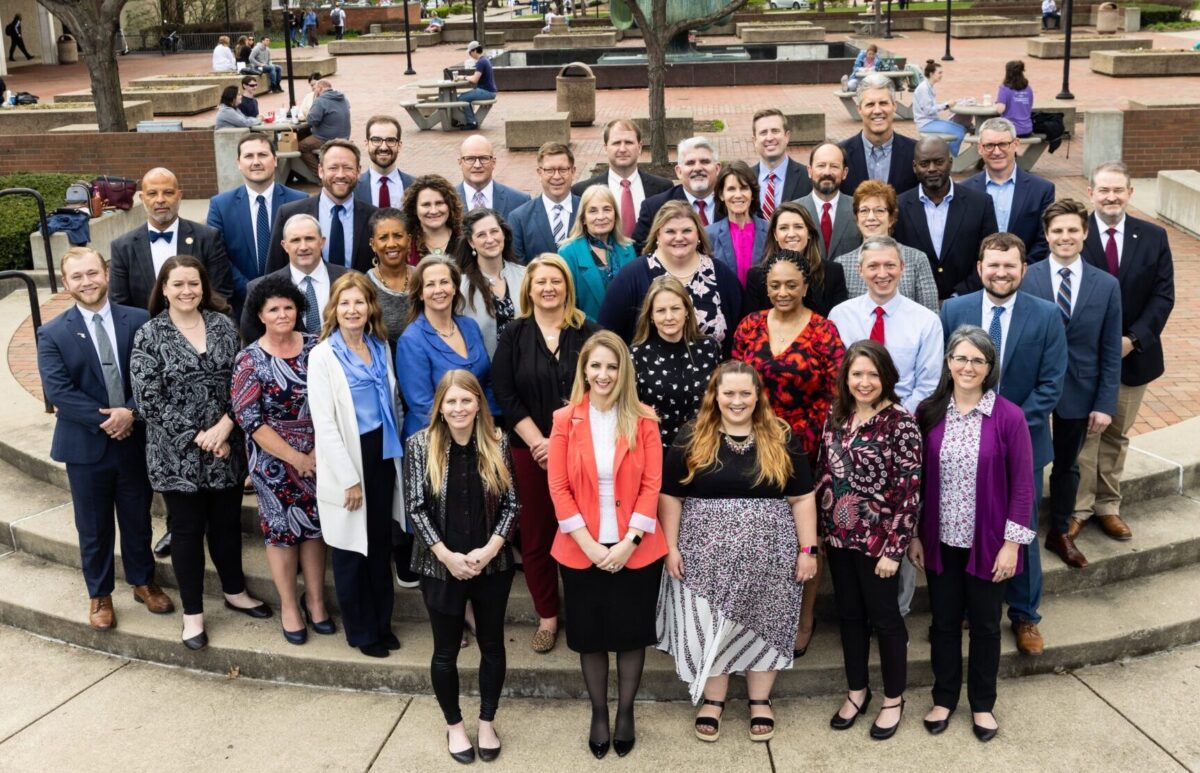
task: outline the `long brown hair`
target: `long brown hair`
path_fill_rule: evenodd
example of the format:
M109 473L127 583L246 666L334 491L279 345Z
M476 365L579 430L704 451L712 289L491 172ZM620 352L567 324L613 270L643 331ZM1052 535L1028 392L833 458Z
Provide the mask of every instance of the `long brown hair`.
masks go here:
M570 399L571 405L578 405L591 390L586 378L586 365L592 352L599 348L605 348L614 354L618 362L618 373L614 387L615 391L613 405L617 415L617 435L625 439L630 451L636 447L638 420L642 418L658 419L651 409L638 401L633 364L628 348L618 336L610 331L602 330L589 337L582 347L577 361L574 383Z
M478 470L486 495L497 497L512 489L512 478L500 446L501 431L494 424L483 390L475 376L469 371L462 369L451 369L442 376L435 391L430 423L423 431L427 434L428 447L427 464L427 482L429 490L436 495L440 490L446 470L446 459L451 439L450 430L441 413L441 406L450 387L458 387L472 394L477 401L477 411L472 432L476 443Z
M1028 86L1028 81L1025 75L1025 66L1023 61L1019 60L1012 60L1006 63L1003 85L1008 87L1014 91L1020 91L1024 89Z
M782 249L775 238L775 230L778 222L783 214L795 214L801 218L808 233L808 242L803 252L809 264L809 283L811 287L824 288L824 269L819 246L820 232L808 210L798 202L790 201L782 203L775 209L769 222L762 261L766 262L773 254Z
M322 314L322 326L318 341L324 341L340 327L337 318L337 307L342 293L349 289L357 289L363 294L368 306L368 318L363 335L373 335L386 342L388 338L388 332L383 317L383 312L373 282L364 274L354 271L348 271L336 279L331 286L329 298Z
M197 270L201 282L202 296L198 307L199 311L209 310L226 314L230 308L225 298L214 292L207 272L202 262L191 255L176 255L165 262L159 272L148 302L148 310L151 317L156 316L168 307L162 288L175 268L189 268Z
M885 400L898 405L900 400L895 390L899 377L897 369L889 353L883 345L869 339L863 339L851 345L847 350L840 366L836 382L836 389L829 419L831 426L840 426L855 412L857 404L856 398L851 394L848 382L850 371L854 360L860 357L865 357L873 364L879 376L881 384L881 393L879 398L871 407L876 408Z
M720 383L726 375L749 375L758 395L752 418L752 429L755 439L755 461L758 472L753 485L765 483L781 488L787 483L794 471L787 445L791 434L788 425L773 412L760 375L752 366L737 360L727 360L714 371L707 386L686 448L687 476L681 482L686 485L692 481L698 471L719 468L718 450L721 442L722 420L717 398Z
M418 198L421 192L431 188L442 196L448 208L447 225L451 231L451 236L447 246L447 252L453 249L461 237L463 212L462 204L455 190L444 177L434 174L419 177L405 189L401 208L405 213L411 226L411 251L414 256L423 257L427 251L423 229L418 213Z
M424 313L425 305L422 294L426 271L436 266L445 266L449 272L454 295L451 306L451 315L457 315L461 313L463 302L461 290L461 274L458 266L450 257L438 255L428 255L420 260L417 265L409 271L409 283L408 287L409 301L409 309L406 325L412 323Z
M653 321L653 304L658 295L665 292L671 293L680 299L684 306L687 317L683 327L683 340L688 346L702 337L690 295L679 280L670 274L663 274L652 281L642 304L632 341L634 346L644 343L649 339Z

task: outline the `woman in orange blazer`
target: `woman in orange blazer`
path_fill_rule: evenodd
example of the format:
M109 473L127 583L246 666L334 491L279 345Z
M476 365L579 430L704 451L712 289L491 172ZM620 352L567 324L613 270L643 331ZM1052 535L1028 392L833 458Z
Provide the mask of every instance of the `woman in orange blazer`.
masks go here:
M560 527L550 553L560 565L565 595L567 644L579 653L584 679L593 706L588 746L598 759L606 755L610 742L620 757L630 753L635 741L633 708L642 673L646 647L656 643L656 603L666 545L656 518L662 470L662 447L654 411L638 402L631 356L623 341L610 331L601 331L588 338L579 355L570 404L555 412L548 454L549 489ZM614 730L610 737L607 696L609 652L616 652L618 676L618 708Z

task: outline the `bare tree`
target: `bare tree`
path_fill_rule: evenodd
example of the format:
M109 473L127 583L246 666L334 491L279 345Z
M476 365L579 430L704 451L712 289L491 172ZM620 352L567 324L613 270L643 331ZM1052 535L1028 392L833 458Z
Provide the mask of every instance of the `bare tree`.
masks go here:
M120 13L128 0L36 0L39 4L68 24L79 45L88 69L100 132L126 132L128 128L125 116L115 49L116 39L120 26Z
M473 10L477 37L476 39L482 43L486 42L485 29L485 21L487 6L487 0L472 0Z
M651 162L656 166L669 164L665 126L665 99L666 55L669 42L678 34L687 30L706 26L743 8L749 0L731 0L717 10L704 15L668 22L666 10L667 0L650 0L651 14L648 19L638 0L625 0L627 5L638 27L642 32L646 47L648 67L649 111L651 130Z

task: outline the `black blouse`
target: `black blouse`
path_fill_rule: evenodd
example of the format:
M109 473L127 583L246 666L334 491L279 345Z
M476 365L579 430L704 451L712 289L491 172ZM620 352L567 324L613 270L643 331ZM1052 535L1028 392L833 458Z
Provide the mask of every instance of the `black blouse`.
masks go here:
M695 416L711 375L722 359L720 346L713 338L705 337L689 345L682 340L674 343L666 342L653 329L647 342L633 346L631 351L636 377L639 400L653 408L659 419L659 429L664 449L669 448L678 430Z
M845 277L845 270L841 264L829 259L822 259L824 274L823 286L818 288L810 284L803 300L805 307L827 318L831 309L849 298ZM766 290L766 269L762 262L751 267L747 274L743 312L746 316L755 311L768 310L771 306Z
M698 471L690 483L685 485L680 482L687 476L686 447L692 429L689 425L679 432L665 459L661 493L679 498L694 497L704 499L771 499L786 496L801 496L813 492L810 464L801 444L794 436L788 443L788 450L793 466L793 474L783 489L766 482L754 483L757 476L755 448L751 448L744 454L735 453L722 438L717 455L717 465L702 471ZM735 441L745 440L734 436Z
M585 321L580 328L564 327L559 334L558 357L549 349L534 318L530 316L509 322L499 337L492 365L492 384L495 398L500 408L513 445L522 449L528 446L515 431L516 425L525 418L531 418L544 436L550 437L554 411L565 405L571 393L577 361L584 342L601 328L591 321Z
M446 510L452 517L447 518L445 532L443 536L446 546L451 551L465 554L486 545L491 536L486 524L486 508L481 477L478 471L478 459L474 436L465 446L453 441L449 442Z

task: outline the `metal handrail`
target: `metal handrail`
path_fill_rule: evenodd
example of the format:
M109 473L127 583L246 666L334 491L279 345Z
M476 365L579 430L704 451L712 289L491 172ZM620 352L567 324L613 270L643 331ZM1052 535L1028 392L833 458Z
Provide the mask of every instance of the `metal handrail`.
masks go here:
M0 280L7 279L16 279L23 282L29 296L34 339L36 343L37 332L41 325L41 318L36 285L33 279L23 271L11 270L2 270L0 274ZM47 413L54 413L54 408L43 390L43 401Z
M30 195L34 197L37 203L39 212L39 229L43 238L49 284L52 293L58 292L53 259L44 198L38 191L28 188L10 188L0 190L0 197L12 195Z

